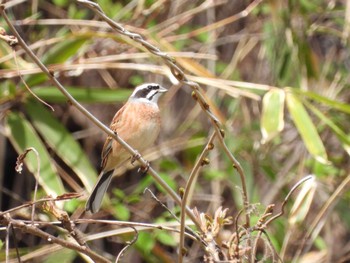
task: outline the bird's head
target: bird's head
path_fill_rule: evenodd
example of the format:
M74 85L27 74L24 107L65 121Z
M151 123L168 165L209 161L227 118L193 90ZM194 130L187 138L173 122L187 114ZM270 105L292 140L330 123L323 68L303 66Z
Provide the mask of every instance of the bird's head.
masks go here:
M168 90L164 88L158 84L154 83L146 83L136 87L129 99L129 100L133 101L137 100L150 103L150 102L153 103L157 104L159 98L163 93L167 91Z

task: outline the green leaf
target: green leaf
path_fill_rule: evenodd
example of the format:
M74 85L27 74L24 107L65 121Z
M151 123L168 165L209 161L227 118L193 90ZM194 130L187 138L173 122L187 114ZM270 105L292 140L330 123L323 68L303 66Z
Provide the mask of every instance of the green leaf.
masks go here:
M177 189L177 184L173 178L166 173L159 173L159 174L164 181L165 181L167 185L171 187L172 189L176 191ZM159 191L166 193L164 189L161 186L157 184L155 184Z
M136 244L137 247L144 253L149 255L151 252L151 251L155 244L155 241L150 233L146 232L139 232L138 238Z
M163 244L169 246L176 246L178 244L176 240L173 235L169 233L164 231L165 230L157 230L159 231L155 231L156 235L156 238Z
M13 58L9 59L2 63L0 63L0 68L11 69L17 69L17 66L22 69L24 68L26 69L33 68L35 65L32 63L30 63L25 60L20 56L15 57L17 61L17 65L16 64ZM3 41L1 41L0 44L0 58L1 58L9 54L13 54L13 50L12 49L8 44Z
M275 136L281 131L283 130L284 126L284 108L285 94L284 90L280 89L272 89L266 93L263 98L262 105L261 128L263 138L263 142L266 142Z
M348 135L338 126L329 118L325 115L319 110L315 107L309 103L304 104L321 120L332 129L332 130L336 135L340 141L341 141L346 152L350 155L350 136Z
M16 86L14 82L10 80L4 80L6 81L1 81L0 88L0 104L4 101L10 100L15 98L16 94Z
M141 179L138 183L136 187L132 193L133 195L134 193L134 195L143 193L145 189L149 187L153 182L153 178L150 176L145 176L145 177Z
M130 219L130 212L127 206L122 203L119 203L119 202L113 205L113 213L115 217L119 220L126 221Z
M80 208L84 206L85 205L85 201L83 205L83 201L75 198L76 199L71 199L64 202L64 210L69 213L74 213L78 207L79 208Z
M345 113L350 114L350 104L344 103L330 99L313 92L309 91L302 91L298 90L297 92L307 96L308 97L314 100L329 106L333 108L334 109L341 111Z
M208 32L205 32L201 33L195 37L201 42L204 43L208 43L210 39L210 34Z
M120 200L123 200L121 199L125 198L126 195L123 190L117 188L113 188L112 191L113 195Z
M288 92L287 95L287 105L292 118L304 142L306 147L311 155L317 160L323 163L327 163L327 156L325 148L321 140L316 128L311 119L300 100L292 93Z
M107 89L90 88L70 87L66 87L67 91L78 101L84 103L110 103L123 102L130 96L131 92L130 90L124 89L111 90ZM34 88L33 92L42 99L47 102L55 103L59 103L66 102L67 98L55 87L43 87L39 88Z
M45 260L41 261L44 263L54 263L58 262L63 263L74 262L74 260L77 256L77 252L75 250L64 248L62 248L57 251L53 251L45 255ZM48 245L47 249L49 250L50 248Z
M60 7L64 7L68 5L67 4L70 2L67 0L53 0L53 2L56 6Z
M61 123L43 106L37 102L28 100L25 106L27 112L31 119L34 126L38 131L46 142L66 164L70 166L71 168L77 175L82 182L84 186L88 191L92 190L93 185L97 178L97 174L81 147L77 142Z
M80 36L68 35L66 39L63 41L58 43L50 48L48 52L42 57L42 62L45 64L56 64L66 62L70 57L75 56L77 52L86 42L89 38L86 36Z
M203 171L204 173L204 178L209 181L216 180L222 180L226 178L227 178L227 171L223 170L216 169L212 168L208 168L208 169Z
M55 168L52 164L50 155L47 151L45 146L34 129L29 122L25 119L23 115L17 112L10 112L6 117L6 124L8 131L7 135L12 144L18 153L18 154L22 154L26 149L32 147L36 149L39 154L40 160L40 177L39 184L42 186L46 193L54 196L64 194L64 188L61 180L57 174L57 172ZM29 170L34 174L37 172L37 159L35 154L29 153L24 161Z
M41 59L42 63L47 66L50 64L57 64L65 62L71 57L76 54L81 47L89 38L85 36L80 36L68 35L63 41L56 44L52 46L49 50ZM38 74L34 74L26 78L27 85L32 86L44 82L48 77L43 73Z
M310 211L310 208L316 192L317 184L315 179L313 175L312 179L308 180L302 184L302 186L292 207L288 220L289 224L294 225L301 222L304 222L306 217Z

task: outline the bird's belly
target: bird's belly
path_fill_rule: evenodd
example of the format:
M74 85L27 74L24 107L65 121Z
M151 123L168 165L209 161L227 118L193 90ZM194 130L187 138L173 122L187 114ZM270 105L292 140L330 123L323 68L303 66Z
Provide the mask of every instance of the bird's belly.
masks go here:
M158 136L160 131L160 128L158 123L151 122L149 123L142 123L138 124L138 127L133 131L137 130L137 132L127 140L127 143L135 149L141 152L145 150L153 144Z

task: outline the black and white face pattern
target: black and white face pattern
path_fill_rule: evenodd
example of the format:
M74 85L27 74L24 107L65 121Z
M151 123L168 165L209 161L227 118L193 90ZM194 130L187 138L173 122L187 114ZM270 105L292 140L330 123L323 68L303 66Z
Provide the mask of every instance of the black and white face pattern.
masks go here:
M158 84L154 83L146 83L136 87L134 91L130 97L131 100L139 100L147 102L157 103L159 98L162 94L163 93L167 91L167 90Z

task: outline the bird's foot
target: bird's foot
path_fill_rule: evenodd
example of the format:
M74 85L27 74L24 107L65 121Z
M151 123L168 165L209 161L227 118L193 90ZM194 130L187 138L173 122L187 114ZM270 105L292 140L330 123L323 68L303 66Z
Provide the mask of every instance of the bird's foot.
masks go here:
M142 172L142 175L145 175L148 171L150 167L150 163L147 161L146 160L146 165L142 165L138 170L138 172Z
M140 153L136 151L136 153L132 156L131 160L131 164L134 165L135 162L141 158L141 154Z

